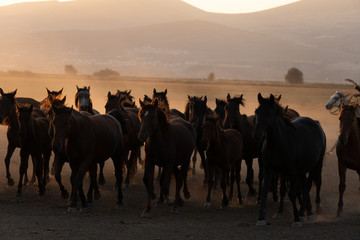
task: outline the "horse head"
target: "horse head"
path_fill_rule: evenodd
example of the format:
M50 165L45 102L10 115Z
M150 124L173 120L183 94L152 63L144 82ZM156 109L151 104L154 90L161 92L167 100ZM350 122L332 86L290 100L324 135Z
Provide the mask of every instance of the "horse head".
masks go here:
M233 128L236 129L237 127L240 114L240 109L239 107L240 105L245 106L244 101L243 94L242 94L239 96L231 98L230 94L228 92L227 98L227 102L224 108L225 110L225 115L223 124L225 129L229 128Z
M9 93L4 93L2 89L0 88L1 99L0 100L0 124L8 124L8 121L10 117L16 115L16 105L15 96L17 92L17 90L14 91Z
M352 103L354 104L343 104L341 105L340 118L339 116L340 124L340 128L339 143L343 144L347 143L351 132L353 128L354 122L356 123L354 124L358 124L356 120L356 112L359 108L359 106L360 105Z
M90 86L88 87L78 88L80 87L76 86L77 90L77 92L75 95L75 106L81 111L91 111L92 109L92 102L90 98Z

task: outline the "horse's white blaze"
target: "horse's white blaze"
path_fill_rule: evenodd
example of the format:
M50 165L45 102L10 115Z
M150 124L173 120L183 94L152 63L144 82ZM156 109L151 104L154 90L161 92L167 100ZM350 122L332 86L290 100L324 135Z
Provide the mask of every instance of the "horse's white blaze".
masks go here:
M144 114L144 116L147 116L149 113L147 110Z

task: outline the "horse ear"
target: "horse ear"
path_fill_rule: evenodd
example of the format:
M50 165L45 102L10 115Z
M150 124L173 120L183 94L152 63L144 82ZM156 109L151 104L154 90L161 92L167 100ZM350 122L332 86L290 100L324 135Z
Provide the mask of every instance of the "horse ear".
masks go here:
M216 98L216 104L220 103L219 102L219 99Z
M139 97L139 103L142 109L145 105L146 104L142 101L141 100Z
M156 109L158 106L158 100L156 98L153 104Z
M30 103L29 112L32 112L33 110L33 105L31 104Z
M64 96L64 97L60 102L64 105L66 100L66 96Z
M206 105L207 102L207 96L205 94L204 101Z
M50 95L51 93L51 92L46 86L47 94Z
M57 93L62 94L63 88Z
M154 87L153 91L153 94L156 94L156 89Z
M167 89L166 88L164 92L166 96L167 93Z
M90 86L88 86L87 90L90 91Z
M191 98L189 94L188 96L188 100L191 100Z
M2 89L1 87L0 89L0 93L3 97L4 93Z
M14 98L17 92L17 89L16 89L10 94L13 95Z
M288 105L287 105L284 110L285 114L288 110Z
M231 98L230 94L228 92L227 96L227 100L228 102Z
M129 90L128 93L130 95L132 90Z
M264 99L261 94L262 93L258 93L258 100L259 104L260 104L264 103Z
M76 84L77 91L79 91L79 88Z
M108 96L107 94L108 100L111 96L111 93L112 92L108 91Z
M270 98L269 99L271 103L275 102L275 98L273 94L270 94Z
M281 93L276 99L276 103L277 101L279 103L281 99L282 95L281 97Z

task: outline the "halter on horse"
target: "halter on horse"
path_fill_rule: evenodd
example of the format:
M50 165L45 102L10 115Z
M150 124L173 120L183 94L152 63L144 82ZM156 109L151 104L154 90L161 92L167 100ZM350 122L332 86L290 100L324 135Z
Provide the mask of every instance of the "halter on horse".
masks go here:
M331 111L329 112L334 115L338 115L341 109L341 105L342 103L349 104L350 102L350 101L347 97L350 95L348 94L344 95L343 91L335 91L337 92L333 94L325 105L326 109ZM336 108L335 110L331 110L334 108Z

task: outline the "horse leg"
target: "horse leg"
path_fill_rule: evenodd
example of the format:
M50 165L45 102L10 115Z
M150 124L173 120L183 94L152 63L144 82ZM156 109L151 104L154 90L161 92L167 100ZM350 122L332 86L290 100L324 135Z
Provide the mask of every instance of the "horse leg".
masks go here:
M5 161L6 170L6 174L7 182L8 186L10 186L14 185L14 181L11 177L10 171L9 170L10 160L16 148L15 144L13 144L9 142L7 150L7 153L4 161Z
M188 189L187 180L187 172L183 180L184 182L184 186L183 191L185 199L189 199L191 196L191 195ZM190 163L186 166L187 170L188 171Z
M49 165L51 154L51 149L50 149L48 150L47 150L43 156L44 162L44 174L43 178L44 182L44 186L50 181L49 172Z
M36 159L33 159L35 158L31 156L33 167L32 177L31 178L29 182L28 178L27 173L26 171L25 176L24 185L25 183L26 181L28 185L35 185L36 179L36 169L35 171L36 167Z
M184 200L181 198L180 191L185 180L187 176L187 173L189 162L188 163L182 164L180 170L178 178L176 180L176 188L175 201L174 206L172 212L176 213L178 212L177 207L179 206L183 206L184 204Z
M205 209L209 209L211 205L211 193L213 185L214 174L215 168L213 165L214 164L209 164L207 169L208 171L208 192L206 200L204 207Z
M201 163L203 167L204 171L204 177L203 186L206 186L206 184L208 181L208 170L207 172L208 165L205 155L204 151L198 151L200 155L201 159Z
M278 201L278 186L279 178L279 174L278 172L274 172L274 176L272 180L271 186L273 197L273 201L276 202Z
M116 206L117 208L121 208L123 205L123 195L121 185L122 185L123 177L123 173L122 168L124 159L123 154L121 149L119 149L116 153L114 157L112 157L113 163L115 170L116 184L118 187L117 205ZM94 186L97 188L97 185Z
M35 171L38 182L39 192L39 196L43 196L45 193L45 186L43 178L43 169L44 171L43 165L44 167L44 162L41 154L36 155L38 156L32 155L32 157L34 164Z
M220 175L221 169L217 167L215 169L214 182L214 186L213 184L214 191L217 187L217 184L218 186L220 179L221 181L221 177Z
M142 217L148 218L150 217L151 205L151 201L156 198L156 195L154 193L154 182L153 184L154 178L154 170L155 166L152 162L151 165L149 159L145 157L145 168L143 180L145 186L147 190L148 196L146 205L141 216Z
M22 193L22 185L23 177L28 168L28 164L29 154L23 150L21 148L20 153L21 161L19 170L20 176L18 186L17 192L17 196L20 197Z
M63 185L62 186L61 172L66 159L65 155L61 153L55 153L54 161L53 164L55 179L57 182L60 188L61 196L65 199L69 198L69 194Z
M86 212L87 210L87 203L83 188L83 183L81 183L81 185L79 187L79 194L81 201L82 205L81 210L82 212ZM95 180L96 182L96 179Z
M193 153L192 162L193 162L192 173L194 175L196 175L196 168L197 154L197 149L195 148Z
M222 208L226 207L227 205L228 207L229 201L226 194L226 179L225 181L227 175L228 169L227 171L226 167L222 167L221 170L221 183L220 183L222 190Z
M269 183L273 177L273 173L272 170L268 169L264 169L263 174L264 172L264 180L262 188L261 196L261 200L259 216L256 226L265 226L266 224L265 216L266 212L266 208L267 198L268 193Z
M233 197L233 188L235 180L235 167L233 164L230 168L230 182L229 187L230 185L229 194L229 201L231 201Z
M236 172L235 173L235 177L237 185L238 199L240 205L242 205L243 204L243 200L240 188L240 183L241 175L240 177L241 169L241 159L236 163L235 168Z
M163 205L165 201L164 194L162 187L161 187L164 181L164 171L161 171L161 175L159 180L160 186L160 193L159 200L157 202L157 206L161 206ZM176 179L178 179L179 175L179 169L176 167L174 167L173 171ZM168 202L167 204L169 204Z
M296 203L296 194L297 186L296 181L297 176L291 176L290 179L290 189L288 195L292 204L293 208L294 219L293 226L294 227L299 227L302 225L300 219L299 212Z
M286 179L284 175L282 173L280 176L280 200L278 209L274 216L274 218L281 218L284 210L284 199L287 191L286 184Z
M339 198L337 214L338 217L342 217L343 215L343 195L345 191L346 187L346 172L347 168L343 162L339 162L338 165L338 170L340 179L339 188Z
M99 175L98 182L100 185L104 185L106 182L105 178L104 177L103 171L105 162L103 161L101 162L99 162Z
M249 159L245 159L245 162L247 166L247 171L246 182L249 188L248 196L253 197L255 197L257 193L255 189L253 187L253 183L254 173L252 165L253 165L253 159L251 158L247 158Z
M263 163L261 157L261 153L258 158L258 163L259 167L258 178L259 183L258 192L259 192L257 202L258 206L261 202L262 191L263 181Z
M79 169L73 169L71 175L72 175L71 178L73 179L72 186L72 190L71 203L68 209L68 212L73 212L77 210L76 204L77 200L77 194L79 190L79 193L81 198L83 197L81 193L80 188L82 185L83 179L86 172L85 170L77 168ZM82 207L84 207L84 203L82 201ZM85 201L85 205L86 207L86 203Z
M156 180L160 181L160 180L162 173L163 170L162 167L158 166L158 174L156 178Z
M93 193L95 182L96 184L97 174L97 164L93 164L90 168L89 171L90 179L90 183L89 188L87 194L87 204L90 205L92 204Z
M169 192L171 177L171 175L174 169L174 167L168 165L168 166L163 167L162 172L163 170L162 177L162 182L160 186L161 187L161 191L165 198L168 205L172 204L172 202L169 196ZM177 210L174 205L172 212L176 212ZM179 180L180 176L180 174L178 177Z

